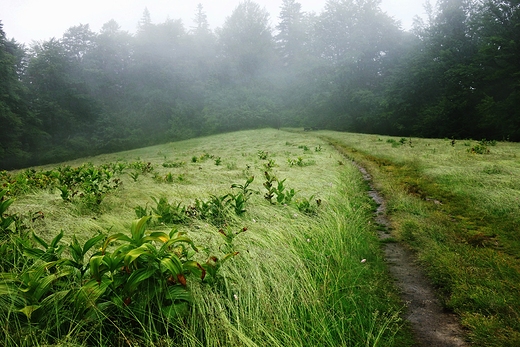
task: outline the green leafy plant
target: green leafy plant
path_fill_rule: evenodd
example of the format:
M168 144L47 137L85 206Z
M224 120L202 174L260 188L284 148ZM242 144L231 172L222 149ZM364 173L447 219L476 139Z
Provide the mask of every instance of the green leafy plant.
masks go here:
M301 198L297 200L295 204L298 210L303 213L310 215L313 215L317 213L317 210L320 205L321 207L321 199L317 199L315 200L315 204L313 204L314 196L313 194L312 196L307 199L305 198Z
M0 193L0 231L1 233L0 238L2 238L4 234L8 232L8 230L11 225L15 220L16 219L12 216L6 214L7 210L9 207L14 201L14 199L6 199L5 196L7 192L7 190L1 190Z
M288 163L290 166L294 166L296 165L302 167L313 165L315 164L315 161L310 161L312 160L306 161L301 157L296 158L298 159L288 159Z
M277 180L277 178L273 175L272 175L267 171L265 171L264 174L266 180L263 184L267 191L263 197L271 203L273 203L272 200L274 197L276 193L276 188L274 184Z
M174 175L170 172L165 175L164 180L169 183L173 183L175 180L175 179Z
M208 272L208 281L214 282L217 277L217 271L225 261L236 254L226 254L220 259L212 256L202 265L192 259L198 250L191 239L184 233L173 229L169 232L147 232L146 227L151 216L147 216L133 222L129 233L117 233L107 237L100 233L82 244L74 237L68 247L61 243L63 231L49 243L34 234L36 246L25 249L25 255L34 261L18 273L0 273L0 314L22 315L26 320L16 320L16 324L43 324L54 327L54 338L67 335L70 318L87 323L93 318L103 321L107 319L142 324L152 324L165 330L169 322L187 313L188 307L192 300L188 287L188 276L192 274L204 281ZM231 239L226 245L226 250L231 248ZM82 329L83 324L76 328Z
M184 223L188 220L187 212L187 208L180 203L176 204L170 204L166 198L162 197L158 200L152 196L152 200L155 202L156 206L151 208L153 213L157 219L158 223L171 224L179 224Z
M141 161L137 161L129 164L130 169L131 168L139 171L143 174L145 174L150 173L154 171L154 167L151 162L147 162Z
M260 149L257 153L258 158L262 160L266 160L268 157L268 152L261 150Z
M134 172L129 172L128 174L132 179L134 182L138 182L137 181L141 173L139 172L141 171L132 171Z
M245 205L253 191L249 186L254 180L254 176L250 176L243 185L241 184L232 184L231 187L233 189L239 189L239 192L236 194L231 194L231 203L233 206L237 215L241 215L246 212Z
M264 163L264 166L265 170L270 171L275 167L277 166L276 162L272 159L269 159L268 162Z
M284 182L287 180L285 179L282 180L277 182L277 186L275 191L277 203L281 204L285 204L287 205L291 203L292 199L296 193L297 192L293 189L286 189Z
M402 143L397 141L396 140L391 138L392 139L387 139L387 141L385 142L392 144L392 147L398 147L402 145Z
M185 166L187 164L183 161L176 161L178 162L167 161L162 164L163 167L168 168L177 168Z
M286 189L285 183L286 179L279 180L273 175L266 171L264 174L266 180L263 184L267 191L264 196L266 200L273 204L274 203L272 199L276 196L276 203L283 204L290 204L296 192L294 189Z
M478 142L482 146L495 146L497 145L497 141L495 140L486 140L485 138Z
M204 204L205 208L201 211L200 216L201 218L206 219L218 226L225 224L228 217L228 214L230 202L230 194L226 194L221 196L211 195L209 200Z
M477 154L489 154L490 152L490 151L487 146L479 143L472 147L468 149L469 154L470 153Z

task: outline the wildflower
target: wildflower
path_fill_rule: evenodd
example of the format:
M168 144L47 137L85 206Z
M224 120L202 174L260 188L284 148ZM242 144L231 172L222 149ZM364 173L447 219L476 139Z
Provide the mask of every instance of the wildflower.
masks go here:
M235 294L233 295L235 300L238 301L238 296L239 295Z
M367 260L366 259L362 259L361 262L361 263L365 263Z

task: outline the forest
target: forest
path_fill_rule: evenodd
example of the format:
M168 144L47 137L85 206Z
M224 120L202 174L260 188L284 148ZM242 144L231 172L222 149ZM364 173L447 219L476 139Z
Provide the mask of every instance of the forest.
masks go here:
M381 10L379 0L328 0L321 13L305 13L297 0L283 0L279 14L270 14L253 0L243 0L232 12L221 27L211 30L204 9L200 3L194 10L195 26L187 28L179 18L155 23L145 8L135 34L122 30L115 20L105 23L99 32L93 32L87 23L71 27L61 37L32 43L29 47L8 37L0 21L0 170L31 166L213 134L256 128L300 127L415 137L520 141L520 2L516 0L441 0L433 7L426 1L427 19L417 19L412 30L404 31L398 22Z

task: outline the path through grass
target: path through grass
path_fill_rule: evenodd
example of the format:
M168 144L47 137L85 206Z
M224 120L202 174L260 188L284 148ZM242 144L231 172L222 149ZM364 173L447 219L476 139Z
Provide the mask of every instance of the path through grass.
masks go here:
M402 139L382 136L328 132L319 132L319 136L335 143L342 148L345 154L367 167L374 177L375 183L388 200L388 209L395 229L394 236L412 247L431 278L441 291L445 306L459 314L473 344L477 346L516 346L520 345L520 159L520 145L506 142L440 140L409 138Z

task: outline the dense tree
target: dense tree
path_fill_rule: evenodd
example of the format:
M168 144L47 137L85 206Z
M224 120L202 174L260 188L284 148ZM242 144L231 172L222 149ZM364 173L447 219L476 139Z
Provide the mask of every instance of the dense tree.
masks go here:
M297 62L300 60L305 58L305 49L309 42L308 43L309 34L305 25L305 15L301 9L301 4L293 0L283 0L279 17L279 23L276 28L279 31L275 38L276 40L277 48L284 65L288 66Z
M520 83L520 43L518 39L520 35L520 2L511 0L507 1L487 0L482 5L476 17L476 27L480 38L479 51L477 57L473 63L474 79L472 87L483 95L477 109L480 118L479 129L483 136L498 138L508 138L516 141L520 141Z
M248 81L252 78L263 72L268 68L272 58L273 46L273 41L271 29L269 25L269 14L256 3L250 0L245 0L236 7L230 17L227 18L222 28L218 33L219 42L224 60L231 68L227 73L234 73L239 79L243 79Z
M24 88L20 82L18 73L21 69L21 60L17 58L21 49L19 45L14 41L7 41L1 21L0 23L0 160L6 168L7 167L25 162L29 154L27 150L23 136L26 133L25 128L31 128L35 125L28 122L32 121L28 107Z
M252 0L243 0L234 10L221 28L211 30L202 5L195 7L194 26L187 30L181 20L170 19L155 24L146 8L134 34L123 31L112 19L96 34L86 24L70 27L61 38L35 43L29 51L14 41L8 41L0 27L0 169L146 145L218 132L269 126L310 126L352 131L373 132L405 136L464 137L520 140L520 62L519 57L520 17L518 0L439 0L434 8L426 2L428 13L426 22L417 21L414 31L406 32L380 8L380 0L328 0L321 14L305 13L297 0L283 0L274 32L267 12Z

